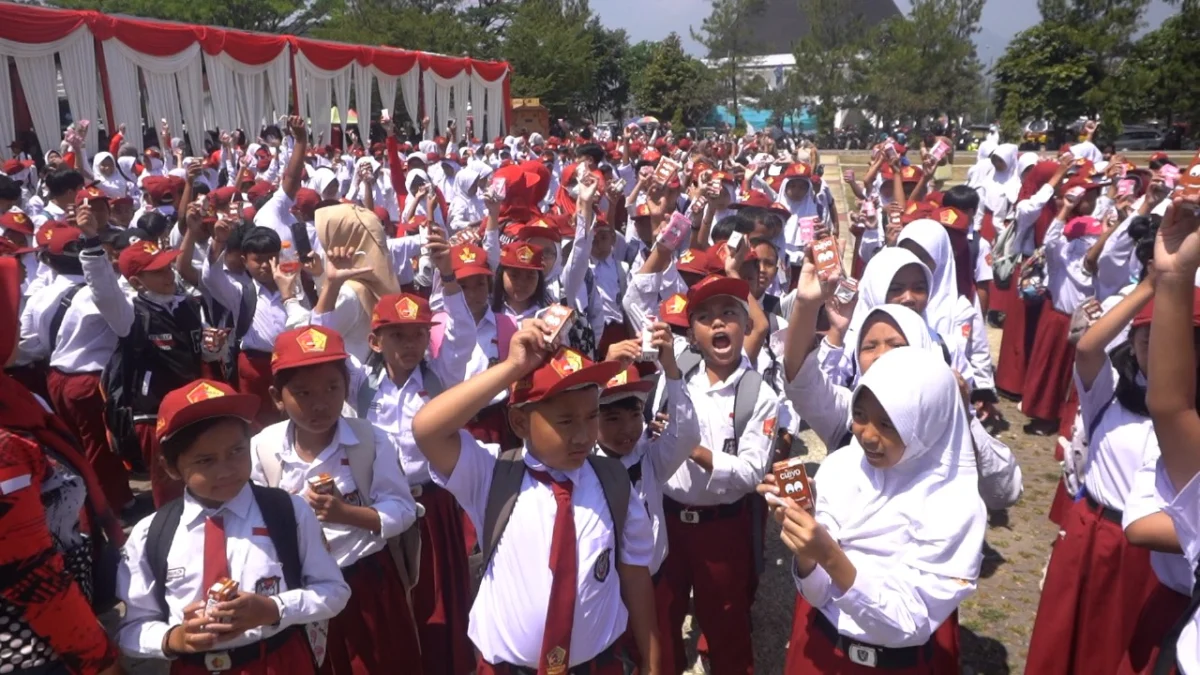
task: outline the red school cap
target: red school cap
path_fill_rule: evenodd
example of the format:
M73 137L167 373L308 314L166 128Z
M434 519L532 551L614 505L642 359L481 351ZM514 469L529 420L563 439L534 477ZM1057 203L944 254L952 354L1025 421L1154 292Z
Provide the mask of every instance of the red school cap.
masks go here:
M9 239L0 237L0 257L10 257L17 256L36 251L36 247L21 247Z
M4 162L2 169L3 173L10 176L18 173L34 165L33 160L25 160L11 159Z
M704 249L696 248L689 248L680 255L677 266L679 271L702 275L708 275L708 265L709 255Z
M743 303L748 303L750 288L748 282L739 279L715 275L710 275L699 282L689 290L687 296L689 321L694 310L710 299L721 296L730 296Z
M155 434L160 443L184 428L201 421L222 417L233 417L249 423L253 413L259 407L259 398L252 394L240 394L224 383L206 379L198 379L165 395L158 410Z
M375 331L384 326L399 325L431 326L435 323L428 301L421 296L409 293L387 294L380 298L372 314L371 329Z
M636 367L631 365L617 373L605 384L600 397L600 404L604 405L631 397L635 397L644 402L657 384L652 380L645 380L640 377Z
M23 211L17 210L0 213L0 226L7 230L13 230L28 235L34 235L34 230L33 223Z
M494 273L489 266L486 252L480 247L474 244L467 243L451 247L451 259L454 275L458 278L463 278L483 275L490 276Z
M659 308L661 320L671 326L685 329L690 327L688 320L688 302L686 297L682 294L677 293L662 301Z
M610 361L595 364L578 352L562 346L557 352L531 373L522 378L512 385L510 393L510 405L520 405L542 401L561 393L589 387L604 388L607 384L622 368L620 362Z
M271 363L271 371L273 375L284 370L344 360L348 356L342 336L336 331L327 327L307 326L286 331L280 334L275 341Z
M501 266L509 268L543 271L543 249L539 245L521 241L514 241L502 247L500 262Z
M44 247L50 253L56 255L64 254L65 249L71 242L78 241L83 234L81 230L60 221L50 221L43 225L36 236L36 240L39 247Z
M85 200L92 202L104 201L107 205L110 201L108 195L95 186L88 186L77 191L74 203L78 206L83 204Z
M168 266L180 256L180 249L164 249L158 246L155 242L144 240L129 245L121 252L118 261L118 266L122 275L129 279L143 272L160 270Z

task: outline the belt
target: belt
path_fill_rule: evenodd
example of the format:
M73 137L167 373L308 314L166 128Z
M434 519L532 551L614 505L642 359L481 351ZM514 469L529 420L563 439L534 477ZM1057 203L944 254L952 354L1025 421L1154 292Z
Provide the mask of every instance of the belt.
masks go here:
M411 496L415 499L419 499L425 496L431 495L439 491L445 489L432 482L430 482L410 486L410 490Z
M179 654L179 660L185 663L205 668L210 672L221 672L233 669L257 661L266 655L276 651L285 645L299 633L300 628L293 626L263 640L229 650L213 651L191 654Z
M1122 525L1123 516L1123 512L1103 505L1093 498L1090 494L1085 491L1084 496L1088 506L1091 510L1095 511L1099 510L1099 514L1102 518L1118 525Z
M893 648L882 647L858 641L840 634L837 629L824 614L814 607L811 611L815 617L815 623L829 641L853 663L867 667L889 670L901 670L915 667L933 660L933 638L920 646Z
M663 504L665 512L678 517L683 523L696 524L731 518L740 515L746 507L748 501L744 497L733 503L714 506L688 506L664 496Z
M618 660L615 647L611 645L595 657L587 662L571 667L562 675L590 675ZM539 669L505 663L494 665L494 672L498 675L536 675Z

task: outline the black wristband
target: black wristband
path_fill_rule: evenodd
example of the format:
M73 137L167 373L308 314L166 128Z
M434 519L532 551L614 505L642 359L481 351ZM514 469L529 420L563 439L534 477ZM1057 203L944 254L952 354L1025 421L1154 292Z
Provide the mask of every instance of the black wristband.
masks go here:
M444 285L457 280L455 275L453 272L449 274L441 273L439 270L439 276L441 280Z

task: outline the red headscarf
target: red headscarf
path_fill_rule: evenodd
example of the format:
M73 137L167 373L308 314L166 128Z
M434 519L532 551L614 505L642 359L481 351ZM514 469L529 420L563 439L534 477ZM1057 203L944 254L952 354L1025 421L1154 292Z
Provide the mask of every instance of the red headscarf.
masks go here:
M51 450L68 462L83 479L87 490L87 502L83 515L85 531L96 532L102 527L114 545L121 545L125 539L119 521L113 516L94 471L77 447L77 441L60 418L46 410L24 386L0 370L0 430L30 439ZM14 258L0 258L0 362L6 363L16 347L16 337L20 311L20 270ZM98 546L102 539L97 536L92 539Z
M506 197L500 209L499 218L502 224L510 222L526 223L542 215L540 204L549 190L551 173L540 161L527 161L517 165L509 165L495 171L492 176L493 181L499 178L506 179Z
M1059 164L1055 161L1040 161L1028 170L1023 178L1018 197L1018 203L1034 196L1059 171ZM1054 201L1050 200L1043 208L1034 227L1035 246L1042 246L1046 233L1053 222L1056 212Z

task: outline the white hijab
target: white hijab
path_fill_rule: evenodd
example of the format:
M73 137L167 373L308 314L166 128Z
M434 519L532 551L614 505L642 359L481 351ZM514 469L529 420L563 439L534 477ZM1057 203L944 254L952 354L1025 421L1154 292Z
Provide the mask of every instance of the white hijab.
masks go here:
M900 269L909 265L918 265L926 276L929 288L933 288L932 272L911 251L896 247L887 247L875 255L868 263L859 284L859 297L854 309L844 343L856 345L868 314L877 307L887 304L887 292L896 274Z
M405 179L405 187L408 194L408 199L415 199L416 188L412 187L415 181L419 176L432 191L435 187L430 180L428 175L424 170L418 169L407 171ZM424 200L418 200L412 216L424 215L430 222L434 222L444 226L441 208L435 208L433 214L428 213L427 202Z
M92 158L92 173L95 185L111 199L116 199L128 196L130 191L130 186L121 173L115 157L110 152L100 152ZM113 172L108 176L104 176L100 171L101 164L106 159L113 164Z
M978 490L978 474L967 415L953 371L934 350L903 346L878 358L853 392L855 398L868 388L878 400L906 446L899 463L887 469L873 468L866 460L858 438L826 460L818 480L816 517L846 552L899 564L944 578L974 581L979 576L987 514Z
M810 242L801 241L799 222L801 218L818 217L820 213L816 199L816 190L811 181L798 177L786 179L781 185L776 201L789 211L790 215L784 226L783 231L788 250L794 253ZM789 199L787 195L787 188L790 182L796 180L802 180L809 183L809 189L803 199L797 201Z
M451 206L450 210L452 214L461 212L467 223L481 221L486 214L486 206L480 194L480 190L471 189L482 176L475 162L460 171L454 176L455 194L451 200Z
M967 182L968 186L978 189L983 186L995 170L990 161L990 157L992 153L996 148L996 144L988 140L984 140L980 145L977 152L977 162L968 170Z
M934 220L921 219L912 222L901 231L898 242L911 241L921 247L934 261L929 299L925 314L928 324L942 336L952 335L958 295L957 288L956 265L949 237L942 225Z
M1009 206L1016 203L1020 188L1021 181L1018 163L1018 146L1011 144L1002 144L990 156L997 157L1004 161L1006 167L1004 171L993 170L991 177L984 183L981 195L982 205L996 214L1006 214Z
M870 322L872 318L881 318L884 314L897 326L904 337L908 346L933 351L940 355L944 356L944 352L931 336L929 327L923 317L907 307L895 304L887 304L876 307L868 312L864 319L863 327L854 346L855 370L856 375L855 384L862 375L863 371L860 358L863 337L867 331L866 324Z

